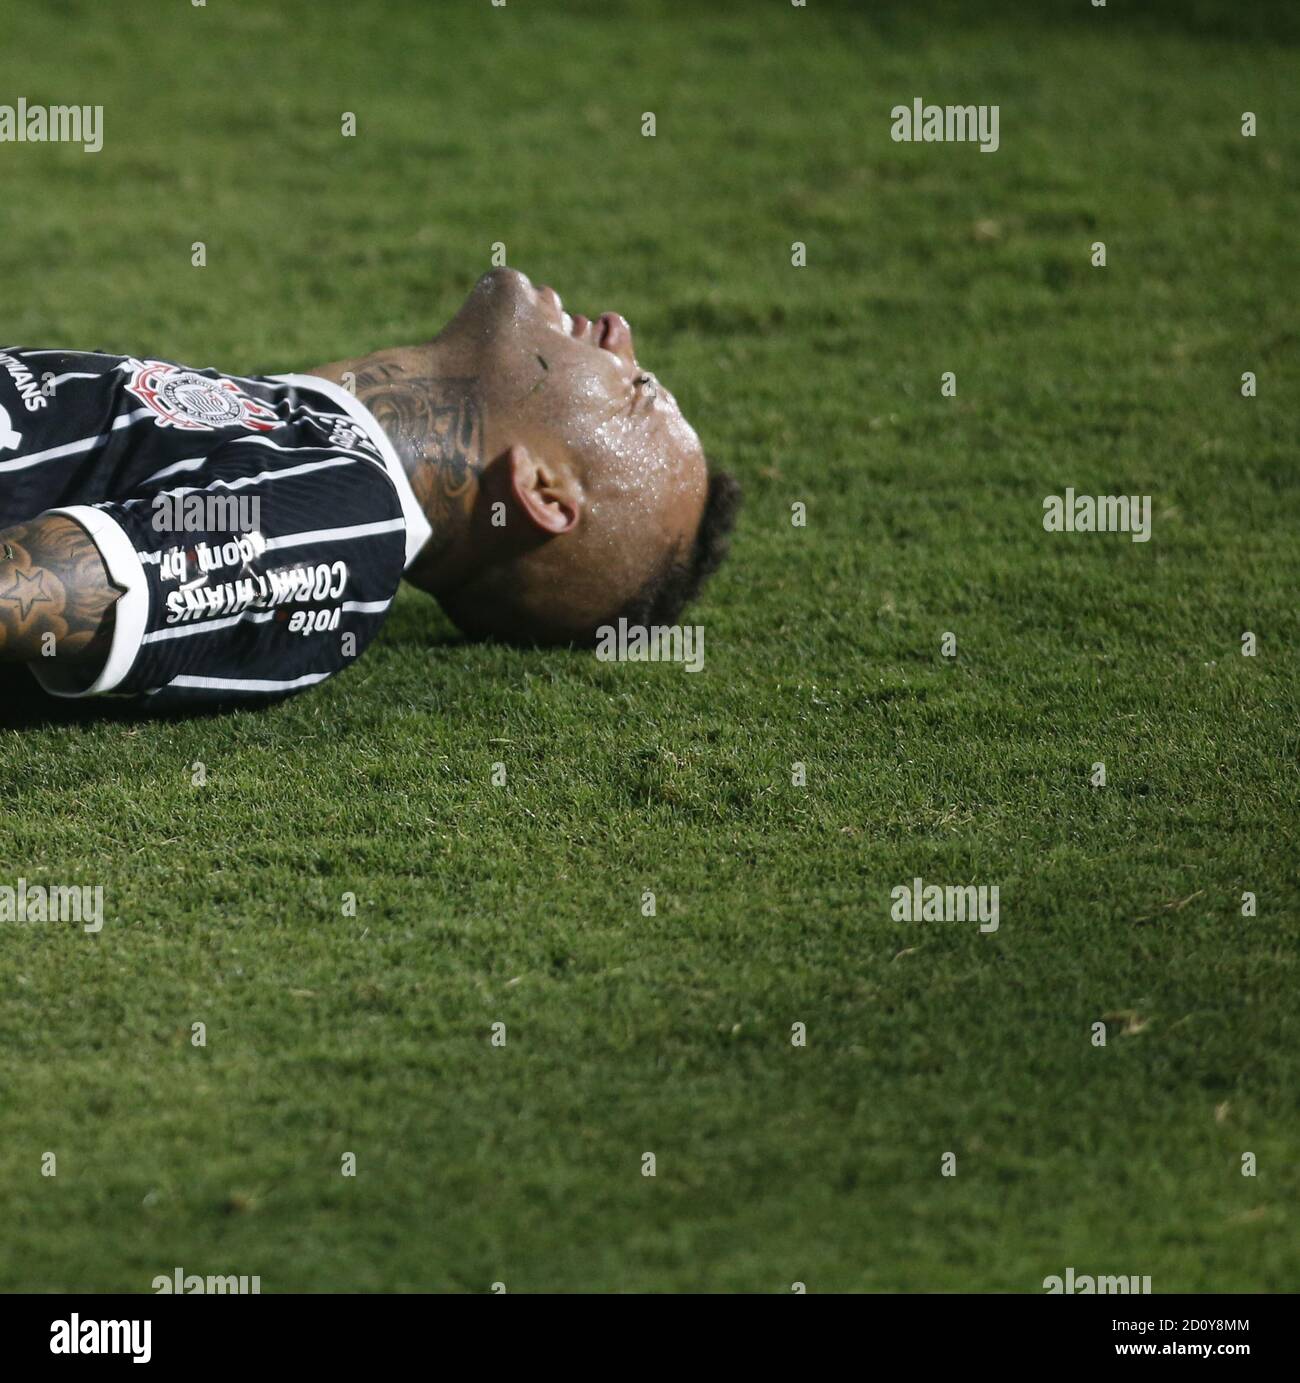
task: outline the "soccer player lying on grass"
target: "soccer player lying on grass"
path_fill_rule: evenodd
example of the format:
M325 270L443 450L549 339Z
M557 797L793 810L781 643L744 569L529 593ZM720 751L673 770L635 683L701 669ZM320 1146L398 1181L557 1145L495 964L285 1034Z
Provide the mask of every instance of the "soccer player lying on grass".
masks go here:
M0 352L0 658L25 663L55 695L130 694L158 707L277 697L320 682L355 659L377 634L402 578L436 597L463 632L525 643L591 642L602 624L670 624L722 558L739 495L732 478L708 472L698 439L669 393L636 362L631 330L619 314L569 317L554 291L508 269L484 275L448 326L429 344L384 350L296 375L246 377L94 352L11 349Z

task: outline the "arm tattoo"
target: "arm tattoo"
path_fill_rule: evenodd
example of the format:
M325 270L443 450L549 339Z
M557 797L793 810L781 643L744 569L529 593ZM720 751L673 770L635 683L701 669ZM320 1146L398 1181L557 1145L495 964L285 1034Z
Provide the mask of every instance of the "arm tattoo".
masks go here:
M0 532L0 660L32 661L49 655L51 648L56 657L84 666L107 655L113 626L113 606L120 592L111 582L97 547L82 527L67 516L48 515Z
M484 469L482 407L476 379L440 377L420 372L418 366L409 371L396 362L375 361L362 366L355 374L355 396L370 409L392 442L411 480L413 489L433 527L435 547L447 540L452 526L446 521L472 500L473 482Z

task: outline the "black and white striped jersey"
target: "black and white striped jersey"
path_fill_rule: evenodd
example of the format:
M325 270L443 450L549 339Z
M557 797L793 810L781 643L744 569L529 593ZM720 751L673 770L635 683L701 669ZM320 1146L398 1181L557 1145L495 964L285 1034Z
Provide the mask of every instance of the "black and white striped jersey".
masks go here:
M0 351L0 528L54 511L74 518L91 534L121 595L116 604L111 650L92 684L73 693L40 662L31 665L39 680L58 695L134 694L160 706L279 697L319 682L352 662L378 632L404 572L431 532L391 443L369 411L339 385L307 375L242 377L155 360L99 353L14 348Z

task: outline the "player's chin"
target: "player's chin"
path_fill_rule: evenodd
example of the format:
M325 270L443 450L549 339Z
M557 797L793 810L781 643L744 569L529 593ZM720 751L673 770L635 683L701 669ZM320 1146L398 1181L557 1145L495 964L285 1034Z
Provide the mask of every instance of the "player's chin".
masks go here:
M538 313L537 294L528 278L519 271L505 268L494 268L480 277L463 302L451 325L470 334L480 343L515 331L519 323Z
M534 296L533 285L526 275L515 269L504 267L496 267L483 274L478 280L471 294L472 298L501 300L513 303L520 300L532 300Z

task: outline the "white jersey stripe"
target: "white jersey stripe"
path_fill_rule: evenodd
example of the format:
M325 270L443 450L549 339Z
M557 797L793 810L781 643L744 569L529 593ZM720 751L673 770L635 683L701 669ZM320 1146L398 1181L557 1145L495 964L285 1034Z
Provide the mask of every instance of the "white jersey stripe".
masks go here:
M120 356L105 352L65 349L45 349L35 350L14 347L9 349L16 350L21 350L22 355L45 355L49 354L87 356L96 356L107 359L120 360Z
M140 484L147 484L153 481L161 479L184 470L191 470L199 468L206 464L209 459L207 455L186 459L173 463L145 478Z
M264 437L248 436L230 440L241 445L259 445L284 453L328 450L336 456L343 456L375 464L374 458L364 453L320 443L293 447L283 445ZM177 461L144 478L140 483L145 485L182 471L198 469L211 461L209 455Z
M277 610L257 611L249 610L237 615L155 631L144 636L141 643L148 644L228 628L241 622L262 623L274 618ZM344 601L340 607L344 612L377 614L385 612L391 604L391 599L379 601Z
M101 379L101 374L90 372L67 372L67 373L54 377L50 382L52 386L57 387L68 380L75 379Z
M349 456L340 456L321 461L311 462L278 470L265 471L254 475L237 478L231 481L215 480L204 486L182 486L158 492L154 499L167 495L177 496L201 490L208 490L219 486L226 489L236 489L264 481L299 475L326 468L355 464L360 458Z
M314 530L272 538L267 541L265 550L269 551L312 543L354 539L382 533L402 531L407 527L404 518L388 520L344 527Z
M232 439L240 444L257 445L267 447L283 453L289 453L307 450L327 450L337 455L343 455L366 461L372 465L376 465L376 458L366 453L324 442L299 446L285 446L264 436L254 435L242 438Z
M245 616L241 614L208 621L204 623L194 624L162 629L146 634L142 640L142 644L150 644L199 633L215 631L238 624ZM267 619L273 615L273 611L266 614Z
M88 451L111 440L112 432L128 427L144 418L158 416L153 409L145 407L114 418L109 432L5 462L0 462L0 471L12 471L27 468L45 461Z
M263 623L274 618L277 610L257 611L248 610L236 615L199 623L158 630L144 636L142 643L147 644L227 628L242 622Z
M307 674L293 679L281 680L224 678L183 675L174 678L166 684L166 688L185 688L242 691L274 692L287 691L320 682L331 674L323 672Z

